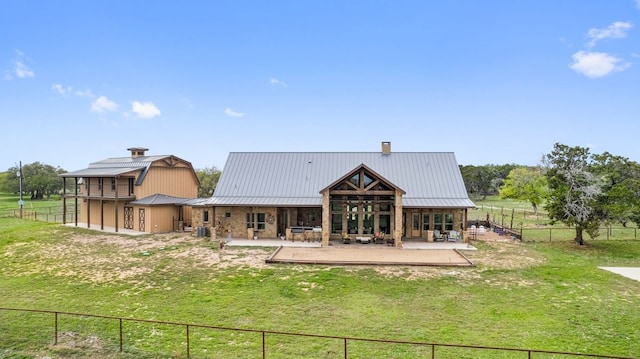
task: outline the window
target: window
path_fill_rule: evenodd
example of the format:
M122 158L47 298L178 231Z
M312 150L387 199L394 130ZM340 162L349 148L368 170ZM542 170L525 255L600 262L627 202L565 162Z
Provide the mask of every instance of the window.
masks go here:
M102 188L103 182L103 178L98 178L98 189L101 190Z
M336 214L332 214L332 233L341 233L342 231L342 215L338 213L334 213Z
M129 178L128 181L129 195L132 195L134 192L134 180L133 178Z
M379 221L380 231L386 234L390 234L391 232L390 224L391 222L391 216L389 215L380 215L379 217Z
M452 213L449 213L445 214L445 230L449 231L454 229L453 228L454 216Z
M360 185L360 175L361 174L357 173L349 179L349 182L353 184L355 187L359 187Z
M247 227L245 228L252 228L256 230L257 231L264 231L266 227L266 214L264 213L247 213L246 216L246 223Z
M443 231L443 215L440 213L434 213L433 229L436 230Z
M257 230L260 231L264 231L266 227L266 214L264 213L257 213Z
M210 211L206 210L204 211L203 212L203 223L208 223L209 221L209 212Z
M226 218L230 218L231 217L231 213L230 212L226 212L225 215Z
M430 218L429 214L423 214L423 231L427 231L430 230Z
M115 178L111 178L111 191L115 191L116 189L116 180Z

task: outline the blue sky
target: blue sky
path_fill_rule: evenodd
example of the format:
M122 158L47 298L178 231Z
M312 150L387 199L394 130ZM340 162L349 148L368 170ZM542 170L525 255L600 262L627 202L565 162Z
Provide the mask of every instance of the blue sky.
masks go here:
M379 151L381 141L392 141L392 151L452 151L461 165L508 164L534 165L558 143L588 147L595 153L609 152L640 162L640 130L640 0L369 1L33 1L3 0L0 13L0 171L19 163L43 162L69 171L85 168L90 162L128 155L128 147L147 147L153 155L177 155L199 168L216 167L222 170L229 151Z

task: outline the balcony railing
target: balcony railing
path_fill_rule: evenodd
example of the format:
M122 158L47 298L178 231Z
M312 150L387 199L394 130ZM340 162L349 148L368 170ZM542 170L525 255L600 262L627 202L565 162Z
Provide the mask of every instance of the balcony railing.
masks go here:
M90 187L79 183L78 187L77 196L81 198L87 198L91 199L95 198L106 199L115 199L117 194L117 199L135 199L135 194L129 191L130 188L128 183L117 184L114 188L110 183L100 185L97 183L91 183ZM76 196L75 192L66 191L64 195L67 198Z

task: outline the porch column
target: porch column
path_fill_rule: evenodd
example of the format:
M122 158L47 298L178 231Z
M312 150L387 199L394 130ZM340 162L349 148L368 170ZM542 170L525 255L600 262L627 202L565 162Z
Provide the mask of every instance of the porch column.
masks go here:
M329 246L329 240L331 231L330 210L329 192L327 189L322 195L322 246Z
M394 243L395 247L402 247L402 215L403 211L402 198L402 192L396 189L394 199L394 209L395 207L394 216L394 226L393 235Z

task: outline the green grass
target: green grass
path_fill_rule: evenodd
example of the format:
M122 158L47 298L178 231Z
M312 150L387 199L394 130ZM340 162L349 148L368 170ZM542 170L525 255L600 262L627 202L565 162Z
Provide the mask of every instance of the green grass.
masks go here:
M234 263L233 258L245 259L255 254L266 256L272 250L228 248L213 265L206 258L219 256L208 241L197 239L172 243L172 235L132 237L102 234L58 225L11 218L0 218L0 306L65 311L131 318L328 335L606 354L628 356L640 354L640 286L637 282L596 268L600 266L640 266L640 243L633 241L591 241L584 247L568 242L541 242L518 244L477 243L480 250L466 254L479 265L474 268L368 267L350 267L273 265L251 266ZM0 311L0 359L50 355L62 358L95 357L185 357L184 328L146 323L125 323L125 355L117 356L117 327L110 321L62 317L59 331L66 345L52 346L52 317L41 314L19 314ZM192 357L257 357L260 352L260 334L199 329L192 329ZM269 358L342 357L342 341L267 335ZM409 358L430 355L430 348L364 343L349 343L349 357ZM443 349L436 357L477 358L513 357L495 352L477 352L460 349ZM153 248L143 247L156 242Z
M63 211L63 202L59 195L54 195L49 199L37 200L33 200L28 197L23 197L23 218L41 220L41 221L62 223ZM14 194L0 193L0 217L19 217L19 196ZM72 219L72 202L68 202L68 220Z

